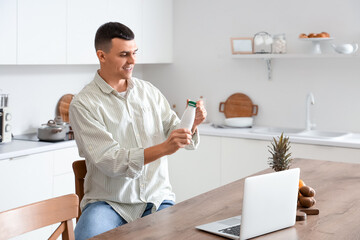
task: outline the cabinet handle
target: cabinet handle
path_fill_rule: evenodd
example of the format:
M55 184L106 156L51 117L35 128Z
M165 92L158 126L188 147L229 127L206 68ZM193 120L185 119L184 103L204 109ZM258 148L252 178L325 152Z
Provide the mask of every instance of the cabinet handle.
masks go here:
M23 159L29 156L30 155L20 155L22 156L13 157L9 158L10 161L19 160Z

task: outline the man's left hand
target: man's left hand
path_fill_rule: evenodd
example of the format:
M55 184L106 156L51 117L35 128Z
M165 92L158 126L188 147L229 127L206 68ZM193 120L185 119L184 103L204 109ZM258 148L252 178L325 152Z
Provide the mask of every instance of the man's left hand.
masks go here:
M200 125L205 120L207 116L207 112L204 106L203 101L204 100L200 100L196 102L196 113L194 123L192 128L192 132L193 134L196 130L198 125Z

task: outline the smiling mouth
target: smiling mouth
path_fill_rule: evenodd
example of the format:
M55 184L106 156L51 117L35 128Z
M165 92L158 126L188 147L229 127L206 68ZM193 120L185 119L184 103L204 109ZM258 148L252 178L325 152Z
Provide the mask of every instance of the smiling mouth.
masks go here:
M133 66L128 66L130 67L124 67L123 69L127 71L131 71L133 68Z

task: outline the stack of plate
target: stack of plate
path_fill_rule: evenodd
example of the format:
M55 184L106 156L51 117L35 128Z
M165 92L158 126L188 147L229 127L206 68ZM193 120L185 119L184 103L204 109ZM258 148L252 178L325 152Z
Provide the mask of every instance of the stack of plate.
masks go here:
M219 107L219 111L225 113L225 125L232 127L251 127L253 124L253 116L256 116L258 111L258 105L254 105L251 100L248 96L242 93L235 93L230 96L225 102L221 102Z
M253 118L251 117L237 117L235 118L226 118L225 121L225 125L232 127L251 127L253 123Z

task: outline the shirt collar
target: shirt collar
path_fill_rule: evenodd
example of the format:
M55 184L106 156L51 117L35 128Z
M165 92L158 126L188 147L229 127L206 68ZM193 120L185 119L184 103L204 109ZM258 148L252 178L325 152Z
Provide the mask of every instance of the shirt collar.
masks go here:
M114 89L99 75L98 70L95 75L94 80L98 87L106 94L114 93L117 94L119 93ZM127 82L127 90L125 91L130 91L134 86L133 80L132 79L128 79Z

